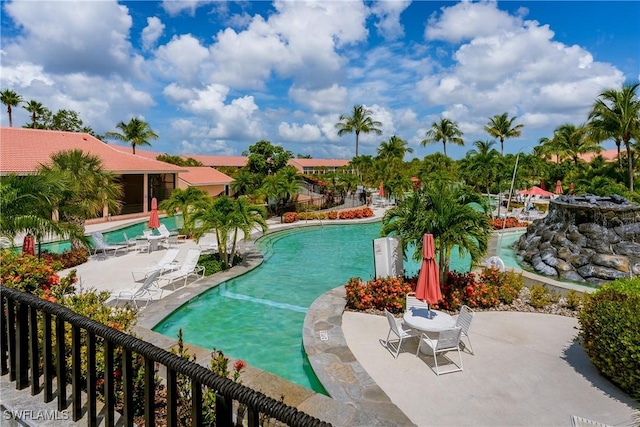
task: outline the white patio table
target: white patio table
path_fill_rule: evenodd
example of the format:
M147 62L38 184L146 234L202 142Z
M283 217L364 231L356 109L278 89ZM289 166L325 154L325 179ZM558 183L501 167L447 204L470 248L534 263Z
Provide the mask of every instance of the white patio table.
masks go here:
M439 311L422 307L409 307L403 316L404 322L409 326L415 329L427 332L439 332L445 329L453 328L456 323L456 319L446 313Z
M146 238L149 241L150 245L150 252L158 250L158 246L159 241L165 239L166 237L167 236L157 235L147 235Z

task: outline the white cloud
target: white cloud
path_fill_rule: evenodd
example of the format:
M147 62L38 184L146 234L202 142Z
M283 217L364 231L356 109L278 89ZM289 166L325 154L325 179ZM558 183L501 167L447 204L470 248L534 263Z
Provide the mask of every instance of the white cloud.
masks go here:
M163 9L171 16L175 16L185 12L192 16L194 16L196 9L203 6L216 2L218 0L163 0L162 5Z
M158 17L147 17L147 26L143 30L141 35L143 48L150 49L154 47L157 41L162 35L164 31L165 26Z
M440 8L442 12L440 16L434 15L430 17L428 24L425 30L425 39L430 40L442 40L454 43L479 37L495 35L504 32L513 31L520 27L522 22L521 18L513 16L506 12L498 9L495 1L475 3L464 1L453 6Z
M297 142L311 142L319 140L321 136L321 132L317 125L305 124L301 125L282 122L278 127L278 134L284 141Z
M186 35L174 36L170 42L159 47L156 52L156 65L159 72L165 77L173 80L184 81L193 81L199 74L202 63L208 58L209 54L207 48L203 47L197 39L190 34L184 34Z
M328 113L340 110L345 104L347 93L347 88L334 84L327 88L316 90L311 90L304 88L300 88L293 85L289 91L289 95L296 103L309 107L312 112L321 114Z
M57 73L80 72L107 75L115 72L132 75L138 73L142 58L132 53L131 45L128 39L132 21L127 8L114 1L86 2L43 2L15 1L3 5L4 11L21 29L22 35L5 44L4 48L11 62L33 61L36 57L44 70Z
M400 15L411 3L411 1L397 0L392 0L388 1L381 1L373 3L371 10L373 14L377 16L379 20L375 25L381 35L388 40L394 40L404 36L404 28L400 21Z

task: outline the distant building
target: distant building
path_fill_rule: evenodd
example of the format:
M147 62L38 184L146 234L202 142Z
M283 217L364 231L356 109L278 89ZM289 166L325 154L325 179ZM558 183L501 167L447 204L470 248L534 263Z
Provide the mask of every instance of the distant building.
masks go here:
M294 166L299 173L309 175L319 175L324 174L327 172L333 172L350 164L350 160L344 159L319 159L293 158L288 161L288 165Z
M233 179L225 174L211 167L205 166L200 167L188 167L188 172L184 173L180 173L178 180L178 188L197 187L207 192L210 196L215 197L223 195L231 195L230 185Z
M200 162L205 166L212 167L234 167L239 169L245 166L248 161L248 157L242 156L226 156L208 155L186 154L182 154L181 157L186 158L192 158Z
M179 173L188 171L187 169L155 160L146 156L123 151L101 141L86 133L68 132L22 128L2 127L0 131L0 175L4 176L13 173L17 175L26 175L35 173L40 165L50 163L52 155L61 151L80 149L101 159L104 168L118 176L117 181L121 184L123 191L121 215L134 216L148 212L151 207L151 199L155 196L159 202L168 197L177 186ZM96 218L109 219L109 213L106 209Z

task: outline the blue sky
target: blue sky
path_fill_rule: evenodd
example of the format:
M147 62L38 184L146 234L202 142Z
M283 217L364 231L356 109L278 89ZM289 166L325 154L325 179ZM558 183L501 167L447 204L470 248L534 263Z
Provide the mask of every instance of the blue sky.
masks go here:
M309 154L316 158L351 158L355 153L355 135L338 136L334 126L340 114L349 114L355 104L364 104L382 124L383 135L360 136L360 154L375 155L379 143L396 134L408 142L417 158L443 149L441 144L420 145L432 123L443 117L456 121L464 133L465 147L447 146L448 155L461 159L474 141L491 139L482 129L490 117L507 112L524 125L522 137L505 142L505 152L527 151L562 123L582 124L599 92L640 78L640 1L545 1L465 2L407 1L361 2L353 0L225 2L188 0L159 2L73 1L3 1L0 88L16 90L26 100L34 99L51 109L73 109L99 134L115 130L116 123L141 116L160 137L150 149L173 154L239 155L261 138L299 154ZM29 122L28 112L14 108L14 127ZM1 125L8 126L7 113L0 115Z

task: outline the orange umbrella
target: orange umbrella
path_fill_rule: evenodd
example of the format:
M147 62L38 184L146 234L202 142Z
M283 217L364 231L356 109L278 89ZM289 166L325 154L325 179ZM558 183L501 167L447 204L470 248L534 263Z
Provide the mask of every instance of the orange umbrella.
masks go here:
M533 186L531 189L518 191L518 194L526 195L541 196L545 196L549 197L554 195L554 194L548 191L544 190L537 186Z
M33 235L29 234L25 236L23 240L22 253L30 255L35 256L35 240Z
M160 226L159 215L157 208L157 200L154 196L152 199L151 205L151 209L149 221L149 228L153 228L151 229L157 228Z
M556 184L555 190L555 194L563 194L562 184L560 180L558 180Z
M416 299L425 300L430 304L435 304L442 299L439 280L439 272L435 257L434 239L432 234L425 234L423 237L423 262L419 273L416 290Z
M383 183L381 180L379 187L379 192L378 190L379 196L381 198L385 197L383 185Z

